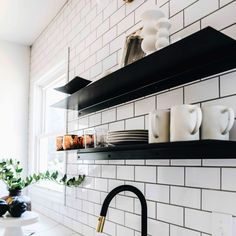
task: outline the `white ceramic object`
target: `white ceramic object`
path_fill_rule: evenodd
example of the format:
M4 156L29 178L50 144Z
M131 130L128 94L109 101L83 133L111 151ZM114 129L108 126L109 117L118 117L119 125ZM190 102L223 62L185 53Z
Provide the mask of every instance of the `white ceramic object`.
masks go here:
M149 143L156 143L165 142L169 142L170 138L170 111L168 110L156 110L154 111L149 113Z
M156 5L154 5L154 6L144 11L142 15L141 16L142 21L145 22L155 21L156 22L161 18L165 16L164 12Z
M144 38L149 35L155 35L157 32L157 28L156 30L155 24L150 24L152 23L144 25L142 30L141 32L141 36Z
M169 30L165 28L161 28L161 30L160 28L158 32L157 30L156 37L157 39L163 37L168 38L169 36Z
M164 37L159 38L157 41L156 39L155 47L156 49L160 49L169 45L169 39Z
M149 54L155 51L156 51L155 44L156 43L156 39L155 35L147 35L143 40L141 44L141 47L143 51L147 54Z
M201 138L204 139L210 139L225 140L229 140L229 131L231 130L234 123L234 117L235 117L233 109L227 107L225 106L217 105L215 106L205 106L202 108L203 116L203 120L201 130Z
M158 50L169 45L169 30L171 26L170 21L166 18L162 18L157 22L156 26L157 32L156 37L156 41L155 45L157 51Z
M155 5L151 8L150 8L143 12L143 13L141 16L142 21L144 26L143 27L141 34L144 39L143 40L141 46L142 50L147 54L153 53L156 49L155 45L156 41L157 26L156 26L158 21L165 16L164 12L156 5Z
M201 110L198 106L194 105L179 105L171 108L170 135L170 141L182 141L195 140L199 140L199 130L202 120L202 114Z
M156 25L158 31L160 28L164 28L168 30L170 29L171 25L170 21L166 18L163 18L159 19Z
M24 213L23 213L21 217L18 218L14 217L7 216L3 217L0 217L0 226L4 228L5 228L5 230L3 236L25 236L21 227L24 226L36 223L38 221L39 217L37 213L28 211Z

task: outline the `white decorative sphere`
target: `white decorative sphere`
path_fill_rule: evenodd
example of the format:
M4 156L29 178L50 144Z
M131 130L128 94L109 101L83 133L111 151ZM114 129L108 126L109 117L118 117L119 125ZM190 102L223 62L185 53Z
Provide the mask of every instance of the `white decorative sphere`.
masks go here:
M149 35L145 37L142 42L141 46L142 50L146 53L148 53L156 51L155 45L156 41L156 36L154 35Z
M170 21L166 18L163 18L159 19L156 25L158 31L160 28L165 28L169 30L171 26L171 25Z
M160 37L162 38L158 38L156 41L155 45L156 49L160 49L169 45L169 39L164 37Z
M147 36L148 35L155 35L157 33L157 29L155 28L153 24L149 24L149 25L148 24L144 25L144 26L142 30L141 35L143 38Z
M156 5L155 5L151 8L150 8L143 12L143 14L141 16L142 21L144 22L157 21L161 18L165 16L164 12Z
M166 28L162 28L158 30L156 34L156 39L163 37L164 37L168 38L169 36L169 30L165 29Z

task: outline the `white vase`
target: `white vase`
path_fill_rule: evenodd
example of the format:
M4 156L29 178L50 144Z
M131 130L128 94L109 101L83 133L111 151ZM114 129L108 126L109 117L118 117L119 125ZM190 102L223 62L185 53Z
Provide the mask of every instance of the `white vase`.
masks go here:
M149 54L155 51L156 50L155 43L156 43L156 39L155 35L147 35L143 40L141 44L141 47L143 51L147 54Z
M155 51L156 51L155 42L156 44L156 38L157 28L156 26L158 21L165 16L163 12L160 8L155 5L152 8L145 10L141 16L142 21L144 26L143 27L142 32L141 34L144 39L141 45L142 50L147 54L149 54Z
M166 18L162 17L164 18L159 19L156 25L157 29L158 30L164 28L168 30L169 32L169 30L171 26L171 25L170 21Z
M156 36L156 41L155 46L157 50L158 50L169 45L169 30L171 26L170 21L166 18L162 18L157 22L156 27L157 31Z
M152 21L157 22L160 18L165 17L165 15L163 11L156 5L154 5L154 6L146 10L145 10L141 16L141 18L144 24L146 23L150 23L150 21Z
M157 39L163 37L168 38L169 36L169 30L166 29L166 28L162 28L158 30L156 34L156 37Z
M142 37L144 38L149 35L156 35L157 31L156 27L154 23L148 23L150 24L145 24L143 27L141 34Z
M165 37L161 37L157 39L155 43L155 47L156 49L160 49L169 45L169 39Z

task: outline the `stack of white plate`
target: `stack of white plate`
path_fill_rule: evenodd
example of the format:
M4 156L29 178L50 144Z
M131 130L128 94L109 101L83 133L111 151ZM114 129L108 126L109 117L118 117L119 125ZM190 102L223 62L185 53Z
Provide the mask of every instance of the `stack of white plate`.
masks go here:
M108 144L113 145L118 145L133 144L137 144L148 143L148 130L126 130L124 131L112 131L108 132L107 140Z

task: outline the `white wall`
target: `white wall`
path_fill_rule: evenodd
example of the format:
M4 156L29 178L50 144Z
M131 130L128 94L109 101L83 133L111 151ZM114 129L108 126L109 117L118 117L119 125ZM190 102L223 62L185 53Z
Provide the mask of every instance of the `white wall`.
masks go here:
M142 191L147 199L149 208L148 219L148 231L150 236L208 236L212 234L211 223L212 212L216 211L231 214L236 222L236 160L227 160L223 158L219 160L203 160L204 156L200 156L197 160L140 160L101 161L97 160L78 161L75 153L69 153L68 162L68 174L74 175L84 172L87 176L87 182L82 186L74 190L67 189L65 206L54 197L49 198L49 192L35 186L31 193L34 207L85 236L96 236L95 229L100 209L105 196L115 186L126 183L136 186ZM126 4L121 0L112 0L102 1L103 6L96 5L96 0L69 0L63 9L32 46L31 76L32 80L47 72L52 66L53 59L66 47L71 46L70 78L76 75L93 80L100 78L106 69L116 70L119 66L125 35L130 33L142 26L140 15L146 8L154 3L159 4L169 18L172 24L171 41L184 37L210 25L222 32L236 38L236 1L226 0L190 0L186 1L176 0L134 0L131 4ZM189 103L197 103L201 105L213 103L222 104L232 107L236 113L236 70L230 73L226 72L217 76L153 95L147 98L135 101L82 117L78 119L76 112L69 112L69 129L71 133L76 133L85 127L92 127L103 126L111 130L139 128L147 128L147 113L155 108L168 108L176 104ZM109 215L105 225L105 233L100 235L123 236L140 236L140 207L137 199L128 193L117 196L110 209ZM236 140L236 123L230 135L231 140Z
M5 158L16 158L23 162L22 163L26 168L27 152L28 117L28 103L29 81L30 48L28 47L0 40L0 110L1 108L0 117L0 159Z

